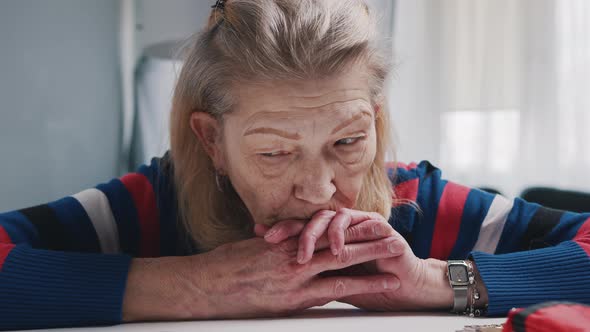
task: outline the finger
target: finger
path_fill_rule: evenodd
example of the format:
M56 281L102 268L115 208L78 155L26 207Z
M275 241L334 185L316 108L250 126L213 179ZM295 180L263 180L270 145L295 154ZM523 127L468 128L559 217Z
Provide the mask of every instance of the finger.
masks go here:
M258 237L265 237L265 235L268 231L270 228L271 227L261 224L255 224L254 227L254 232L257 238Z
M338 210L329 227L328 234L328 238L330 241L332 252L336 255L340 253L345 243L344 231L351 225L353 225L370 220L380 220L385 222L384 218L379 214L375 212L369 212L350 209L346 208L343 208Z
M299 235L305 226L307 221L301 220L285 220L277 223L267 232L265 236L265 240L270 243L277 243L281 242L290 237L294 236Z
M382 215L376 212L371 212L355 210L351 209L344 208L339 210L339 212L341 211L345 212L350 215L351 221L351 225L355 225L361 222L368 220L380 220L386 222L386 221Z
M328 233L328 238L330 245L331 250L334 255L338 255L341 251L344 246L345 242L345 237L344 233L351 223L351 216L348 209L340 209L336 214L332 220L329 226Z
M351 244L346 244L340 255L336 256L332 255L328 250L321 251L315 254L309 263L309 272L314 275L327 270L341 269L353 265L375 260L375 259L397 257L403 255L408 248L407 243L401 236L391 236L383 239L367 242Z
M399 234L389 224L381 221L369 220L348 228L347 228L344 233L345 244L349 244L376 240ZM325 249L330 246L330 242L326 236L321 236L315 247L316 251Z
M361 294L378 293L389 291L393 291L399 288L400 284L400 280L392 274L379 274L368 276L343 276L323 278L319 278L312 282L308 288L304 296L310 299L324 299L337 300L344 297Z
M315 244L320 237L324 234L329 225L329 224L336 212L328 210L323 210L316 213L308 224L304 228L299 239L299 248L297 260L300 264L304 264L310 260L315 249Z

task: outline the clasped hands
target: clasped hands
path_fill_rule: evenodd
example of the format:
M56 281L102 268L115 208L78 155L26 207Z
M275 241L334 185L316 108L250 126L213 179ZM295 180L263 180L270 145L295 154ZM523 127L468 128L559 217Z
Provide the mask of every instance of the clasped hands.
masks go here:
M204 295L199 300L201 309L192 316L198 318L236 318L281 316L291 314L310 307L323 305L335 300L351 304L363 309L386 311L438 309L450 309L453 300L452 291L445 276L446 262L430 259L417 258L404 238L392 228L380 214L349 209L335 211L321 210L308 221L298 220L283 220L272 226L256 225L254 238L223 245L205 254L196 256L195 275L199 276L193 288Z

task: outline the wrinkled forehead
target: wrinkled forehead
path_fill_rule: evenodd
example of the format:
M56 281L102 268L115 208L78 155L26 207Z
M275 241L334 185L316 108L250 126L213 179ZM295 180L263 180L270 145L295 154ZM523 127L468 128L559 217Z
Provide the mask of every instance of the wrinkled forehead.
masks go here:
M332 78L308 80L263 82L258 83L235 85L233 91L237 98L234 111L231 116L238 118L241 124L246 127L251 126L256 123L278 120L299 120L312 119L325 120L351 117L360 112L370 113L372 111L369 81L365 74L357 70L352 71Z
M300 131L304 129L308 129L314 132L330 130L329 134L333 134L350 124L359 121L369 123L374 119L370 104L360 99L355 99L349 101L332 103L315 108L279 109L272 111L264 111L258 112L244 120L241 125L243 134L255 129L252 128L269 127L278 127Z

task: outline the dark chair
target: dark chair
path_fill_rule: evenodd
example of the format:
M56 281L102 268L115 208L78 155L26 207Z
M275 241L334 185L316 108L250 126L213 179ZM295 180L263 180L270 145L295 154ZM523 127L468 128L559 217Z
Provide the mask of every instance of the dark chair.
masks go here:
M566 190L561 190L553 188L543 187L531 187L526 189L521 193L520 197L529 202L537 203L550 208L575 212L590 212L590 193Z

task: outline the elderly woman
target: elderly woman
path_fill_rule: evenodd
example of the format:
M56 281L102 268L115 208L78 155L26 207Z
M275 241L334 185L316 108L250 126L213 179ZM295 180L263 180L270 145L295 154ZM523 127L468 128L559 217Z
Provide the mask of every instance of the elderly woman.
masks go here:
M550 300L590 302L590 216L549 209L517 199L511 200L442 180L440 171L427 162L417 164L385 163L390 131L382 93L388 67L375 38L374 21L365 3L351 0L218 0L207 26L190 45L175 91L171 116L171 151L138 171L54 202L0 215L0 329L109 324L125 321L258 317L282 315L337 300L370 310L443 310L469 314L505 315L510 308Z

